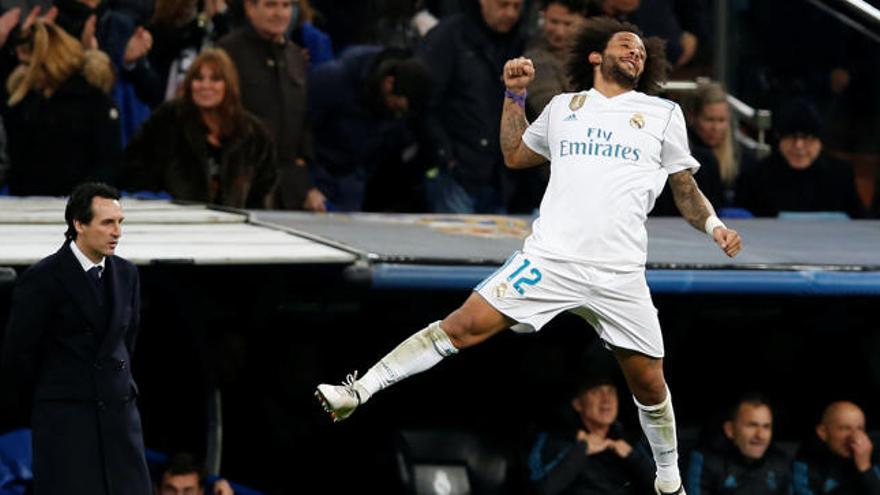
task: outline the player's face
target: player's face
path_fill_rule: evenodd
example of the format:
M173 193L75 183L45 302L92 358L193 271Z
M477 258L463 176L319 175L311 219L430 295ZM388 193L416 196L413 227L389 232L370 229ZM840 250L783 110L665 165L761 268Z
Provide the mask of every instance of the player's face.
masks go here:
M558 3L552 3L547 6L543 13L545 37L550 47L554 50L560 50L568 48L571 44L576 33L584 20L583 16L571 11L565 6Z
M206 64L200 67L199 72L192 80L192 87L191 89L193 102L200 110L209 110L217 108L222 102L225 96L225 82L217 71Z
M726 102L709 103L703 107L702 110L695 120L695 131L702 141L708 146L714 148L720 146L729 130L730 124L730 109Z
M624 87L635 87L644 70L644 64L646 57L646 51L643 43L638 35L628 32L618 32L613 35L609 42L603 55L601 68L603 77L609 81L613 81Z
M122 209L118 200L99 197L93 197L91 206L93 217L88 224L74 220L74 225L77 232L76 244L89 259L96 262L103 256L110 256L114 254L116 248L122 232L122 223L124 219Z
M820 153L822 148L821 140L815 136L799 134L782 137L779 142L779 147L780 151L786 160L793 169L800 170L808 168L816 159Z
M841 457L848 458L852 458L853 455L852 444L854 437L857 432L864 432L865 428L865 420L863 412L859 409L852 406L840 408L833 414L820 426L820 430L824 428L825 433L823 439L833 453ZM820 438L824 435L820 432Z
M772 414L769 408L764 404L757 405L745 403L740 406L735 420L725 428L728 435L745 458L756 460L762 458L770 444L772 437Z
M199 483L199 478L197 473L193 473L177 475L171 475L167 473L163 476L161 485L157 491L157 495L201 495L203 490Z
M506 33L512 30L518 21L521 14L522 6L524 0L480 0L481 12L484 21L488 27L494 31L501 33Z
M579 414L583 423L589 427L606 427L611 425L616 419L618 412L618 400L616 386L607 384L590 388L574 399L577 404L575 407Z
M292 0L245 0L244 4L247 16L250 22L259 35L265 38L276 40L282 39L287 28L289 26L292 14Z

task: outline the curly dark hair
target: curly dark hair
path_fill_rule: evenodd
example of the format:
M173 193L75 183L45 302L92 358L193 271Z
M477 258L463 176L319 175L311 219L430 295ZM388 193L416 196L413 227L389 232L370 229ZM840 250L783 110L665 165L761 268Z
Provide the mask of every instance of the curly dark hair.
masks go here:
M588 61L590 53L595 52L604 53L612 37L619 32L631 32L642 38L646 52L646 58L643 72L634 89L649 94L657 94L661 89L661 84L665 82L671 68L665 54L665 41L656 37L645 38L642 32L636 25L609 17L603 16L590 18L578 34L567 64L567 73L577 91L592 89L594 81L594 65Z

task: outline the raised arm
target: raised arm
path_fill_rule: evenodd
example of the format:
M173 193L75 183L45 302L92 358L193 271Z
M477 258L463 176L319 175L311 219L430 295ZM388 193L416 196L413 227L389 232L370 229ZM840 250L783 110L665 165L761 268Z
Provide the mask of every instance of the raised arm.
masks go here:
M735 230L729 229L718 219L712 206L700 190L689 169L671 174L668 180L676 205L684 219L696 229L706 231L720 248L730 257L736 256L742 248L741 238Z
M521 139L528 125L525 114L525 99L527 86L534 78L535 73L533 64L529 59L520 57L506 61L503 72L503 77L507 92L505 96L500 128L500 145L507 167L517 169L532 167L547 162L546 158L527 147Z

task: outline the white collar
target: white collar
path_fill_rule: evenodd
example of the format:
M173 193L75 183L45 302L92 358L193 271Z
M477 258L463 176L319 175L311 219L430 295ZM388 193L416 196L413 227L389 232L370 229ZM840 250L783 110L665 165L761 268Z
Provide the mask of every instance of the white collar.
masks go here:
M628 90L620 94L610 97L606 96L594 87L593 87L588 91L588 95L598 96L603 101L620 101L617 99L624 99L630 95L635 94L636 91L634 89Z
M102 271L104 270L105 266L106 257L102 257L100 261L97 263L92 262L79 248L74 240L69 243L70 248L77 260L78 260L84 271L88 271L90 269L95 266L100 266Z

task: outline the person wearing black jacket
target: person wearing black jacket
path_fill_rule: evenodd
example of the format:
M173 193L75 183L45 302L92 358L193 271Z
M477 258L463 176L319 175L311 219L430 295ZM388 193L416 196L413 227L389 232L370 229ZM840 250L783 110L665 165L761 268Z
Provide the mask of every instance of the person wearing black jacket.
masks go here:
M427 115L428 131L434 147L438 174L428 182L428 196L433 211L447 213L499 213L504 211L503 176L505 170L499 144L499 128L505 87L500 77L506 60L522 55L525 45L525 38L519 26L523 0L480 0L480 12L463 12L443 19L426 37L418 56L424 60L431 72L434 90Z
M541 495L564 494L613 494L617 495L653 493L654 465L642 441L628 434L617 420L618 406L617 388L610 376L595 375L587 379L570 403L581 422L575 431L539 433L528 457L530 480Z
M816 428L816 436L806 441L800 448L793 466L793 477L794 495L832 494L837 495L880 495L880 466L873 452L873 444L865 432L865 415L856 404L846 401L832 402L824 411L820 423Z
M736 194L737 203L757 216L775 216L784 211L807 212L843 212L854 218L861 218L865 213L856 190L851 164L831 157L823 152L822 125L816 108L804 101L793 101L780 112L777 132L780 137L778 147L771 156L761 162L751 171L740 176Z
M791 460L785 452L772 444L773 420L772 411L767 401L758 395L749 395L742 398L733 409L728 420L723 423L723 435L714 435L705 446L695 449L691 454L686 477L686 489L692 495L778 495L789 494L791 489Z

